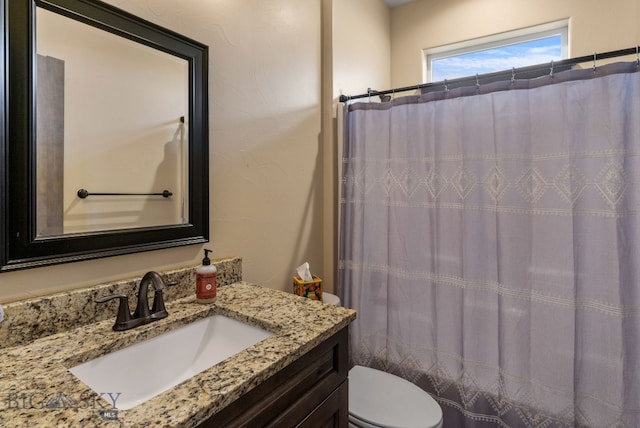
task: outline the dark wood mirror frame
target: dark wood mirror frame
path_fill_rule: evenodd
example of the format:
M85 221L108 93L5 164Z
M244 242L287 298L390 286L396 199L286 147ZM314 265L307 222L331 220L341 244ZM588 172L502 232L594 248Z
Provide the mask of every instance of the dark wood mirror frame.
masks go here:
M0 70L0 77L4 83L0 89L0 97L3 101L0 125L0 163L4 166L0 184L0 271L7 271L208 242L209 233L208 156L208 47L97 0L0 0L3 18L0 22L0 56L4 63ZM36 236L35 143L35 96L34 91L35 39L35 7L40 7L187 60L189 66L188 195L188 223L157 227L148 227L42 237Z

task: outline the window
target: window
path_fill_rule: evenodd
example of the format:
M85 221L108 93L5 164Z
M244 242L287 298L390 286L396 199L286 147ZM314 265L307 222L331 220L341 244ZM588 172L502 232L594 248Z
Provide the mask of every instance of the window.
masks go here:
M424 82L434 82L492 72L505 70L566 59L568 55L568 19L552 23L454 44L424 50L425 65L424 70Z

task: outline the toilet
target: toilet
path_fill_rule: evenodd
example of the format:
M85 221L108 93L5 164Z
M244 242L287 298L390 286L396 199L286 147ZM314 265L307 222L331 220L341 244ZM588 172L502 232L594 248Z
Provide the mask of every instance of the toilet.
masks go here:
M412 383L395 375L371 368L356 365L349 372L349 426L363 428L441 428L443 424L443 413L438 403L427 393ZM341 300L331 293L323 292L323 302L339 306Z
M325 292L323 292L322 295L322 302L330 304L336 306L340 306L341 302L339 297L333 294Z

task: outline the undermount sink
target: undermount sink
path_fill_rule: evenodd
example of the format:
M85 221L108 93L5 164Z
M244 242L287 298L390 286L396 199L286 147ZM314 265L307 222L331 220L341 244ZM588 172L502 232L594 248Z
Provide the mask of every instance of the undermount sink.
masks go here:
M95 392L110 397L114 406L118 409L130 409L211 367L216 364L271 336L270 332L222 315L213 315L158 336L105 355L72 368L68 370L85 383Z

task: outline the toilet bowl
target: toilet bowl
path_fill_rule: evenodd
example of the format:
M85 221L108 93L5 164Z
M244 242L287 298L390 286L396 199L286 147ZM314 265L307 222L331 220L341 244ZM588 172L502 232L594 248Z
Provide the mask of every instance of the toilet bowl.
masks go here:
M349 372L349 426L363 428L441 428L443 424L443 417L442 410L437 402L427 393L412 383L395 375L371 368L356 365ZM323 292L323 302L340 306L340 298L330 293Z

